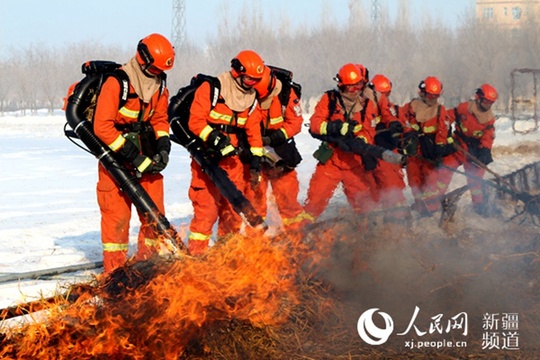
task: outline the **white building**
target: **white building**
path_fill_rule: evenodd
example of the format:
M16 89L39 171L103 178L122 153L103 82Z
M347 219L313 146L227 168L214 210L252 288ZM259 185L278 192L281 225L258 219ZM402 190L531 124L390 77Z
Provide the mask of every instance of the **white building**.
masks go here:
M520 28L526 21L535 20L540 13L540 0L476 0L476 16L479 21L485 24L501 25L510 28Z

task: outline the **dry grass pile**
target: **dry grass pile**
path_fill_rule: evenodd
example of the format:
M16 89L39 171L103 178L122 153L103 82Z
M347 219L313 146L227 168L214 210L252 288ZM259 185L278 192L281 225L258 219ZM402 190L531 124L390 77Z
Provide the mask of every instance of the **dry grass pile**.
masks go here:
M233 239L215 248L203 259L172 261L160 258L127 266L107 279L97 279L95 283L77 287L76 296L51 313L47 322L27 327L3 336L0 340L2 358L65 358L114 359L174 358L183 359L378 359L401 358L432 359L473 358L540 358L540 283L540 237L537 227L526 223L519 225L491 219L467 219L458 217L452 234L437 227L437 218L416 219L412 227L396 224L383 224L377 219L339 219L318 224L310 229L306 236L279 236L273 239ZM500 314L516 312L519 316L519 349L484 348L483 314ZM395 330L386 343L380 346L368 345L358 335L357 322L360 315L372 307L392 315ZM436 316L442 314L441 324L445 326L449 318L464 312L468 315L468 335L456 330L440 333L428 331ZM412 341L466 341L468 347L409 349L405 343ZM397 334L406 330L417 306L419 311L414 324L425 335L417 335L413 329L403 336Z

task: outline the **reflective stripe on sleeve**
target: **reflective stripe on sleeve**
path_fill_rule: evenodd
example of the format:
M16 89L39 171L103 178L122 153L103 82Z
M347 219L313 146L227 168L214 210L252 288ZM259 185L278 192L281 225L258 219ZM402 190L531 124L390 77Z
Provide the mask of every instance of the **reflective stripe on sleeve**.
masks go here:
M211 119L224 121L228 123L230 123L233 117L231 115L219 113L214 110L212 110L209 115L209 116Z
M206 125L204 129L201 132L199 136L203 141L207 141L209 135L213 130L212 126Z
M119 111L119 113L125 117L135 119L137 119L140 111L136 110L132 110L125 108L127 107L122 107Z
M264 153L262 147L251 147L250 150L252 154L252 155L256 156L260 156L262 157Z
M111 149L116 152L117 151L124 146L126 139L121 135L119 135L112 143L108 145L110 149Z

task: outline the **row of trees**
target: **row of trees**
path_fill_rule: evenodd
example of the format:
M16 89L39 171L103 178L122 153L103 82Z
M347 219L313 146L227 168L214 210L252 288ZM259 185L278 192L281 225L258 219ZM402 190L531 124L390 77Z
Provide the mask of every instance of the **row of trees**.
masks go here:
M361 63L369 69L370 74L383 73L391 79L394 85L392 100L401 104L416 95L418 83L427 76L437 76L444 84L444 102L451 106L471 96L476 88L486 82L493 84L500 92L499 110L508 110L511 86L509 73L516 68L540 68L540 25L532 21L518 30L510 30L478 24L473 15L463 15L459 25L442 24L428 16L422 25L411 24L403 14L407 13L406 2L402 2L401 17L392 23L384 13L379 24L371 24L361 6L350 5L350 18L343 24L332 18L331 9L324 9L319 27L312 29L292 27L290 20L285 17L277 24L269 23L257 3L238 15L239 22L225 12L217 36L202 46L191 41L178 50L175 68L169 72L168 84L172 94L198 73L216 74L229 69L231 58L240 50L249 48L258 51L267 63L292 70L296 81L303 85L303 100L308 100L335 86L332 79L340 67L347 62ZM0 112L19 110L23 112L46 108L52 111L60 108L69 85L81 78L80 65L90 59L108 59L123 63L133 56L135 47L107 47L97 43L75 43L59 48L35 45L12 51L6 59L0 61ZM532 83L531 79L522 85L524 93Z

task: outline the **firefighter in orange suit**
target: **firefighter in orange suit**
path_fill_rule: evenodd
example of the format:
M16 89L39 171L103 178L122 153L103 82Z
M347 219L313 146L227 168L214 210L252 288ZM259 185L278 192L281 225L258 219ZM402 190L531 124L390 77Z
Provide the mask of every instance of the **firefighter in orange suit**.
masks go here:
M344 191L348 201L356 213L365 213L373 209L378 199L374 199L375 187L374 178L370 172L377 166L378 159L368 154L364 156L349 152L340 147L342 137L359 139L367 144L373 144L378 113L378 109L373 97L373 93L370 89L366 89L369 79L367 70L363 65L349 63L342 66L334 79L338 84L338 89L325 92L317 104L313 114L310 119L310 131L314 137L321 136L336 140L323 141L320 146L314 154L318 161L315 171L310 180L304 209L310 215L312 222L323 212L338 185L342 182Z
M379 161L377 166L373 171L373 175L375 179L376 187L382 208L385 212L384 218L385 222L400 222L410 217L410 212L407 206L407 202L403 192L405 188L404 173L401 165L397 164L393 164L385 161ZM381 74L376 74L370 81L368 86L373 89L376 102L378 106L380 115L380 120L376 127L375 144L398 153L398 142L404 128L402 122L399 118L399 107L388 100L392 90L392 82L385 76Z
M161 213L165 215L164 202L163 177L160 173L167 165L171 147L167 112L169 93L165 85L165 72L173 67L175 55L174 48L166 38L159 34L152 34L139 41L136 54L122 69L128 74L130 84L128 100L123 107L119 109L121 88L118 80L114 77L109 77L103 85L97 103L93 126L95 135L124 160L127 167L137 172L140 177L139 182L154 202ZM131 202L100 162L98 173L97 196L101 214L101 234L103 246L104 272L109 273L127 261L129 227L131 215ZM140 212L141 226L138 237L138 247L135 259L144 260L155 252L156 236Z
M262 79L255 87L258 95L261 120L260 128L263 136L264 153L262 165L262 181L254 188L248 182L245 193L247 198L251 201L258 213L265 218L267 214L267 198L268 184L270 182L284 230L299 229L306 223L305 213L298 200L299 184L295 168L302 159L297 148L293 137L299 133L303 122L301 105L300 100L294 90L290 88L284 90L282 82L276 78L275 71L287 71L266 66ZM249 167L246 167L246 175L249 175ZM282 104L282 97L288 103ZM281 96L288 93L287 98Z
M243 173L243 166L238 155L238 134L245 131L251 154L250 171L250 180L253 185L260 181L261 161L263 150L260 126L260 112L255 110L257 105L255 86L262 79L265 66L260 56L252 50L244 50L231 60L231 70L222 73L217 76L220 83L220 98L214 108L211 107L211 88L208 82L203 83L195 92L188 123L189 129L205 143L210 151L217 155L218 165L226 171L231 181L241 190L245 188ZM197 162L192 159L191 166L192 177L188 195L193 205L194 215L190 225L188 239L188 248L191 254L195 255L204 253L208 247L214 223L218 220L218 238L241 232L242 219L233 209L230 203L220 194L218 189Z
M490 84L484 84L476 90L475 99L459 104L456 108L449 110L449 115L455 123L455 130L453 136L455 141L464 151L457 150L454 156L457 162L456 166L463 165L465 172L482 179L486 170L466 155L465 151L485 165L487 165L493 161L491 151L495 137L495 117L491 108L493 104L498 98L497 90ZM481 182L469 176L467 179L472 198L473 208L477 213L486 217L489 213L484 203Z
M452 176L452 172L446 167L455 167L455 160L451 155L455 150L451 133L450 122L445 107L437 102L443 91L443 85L439 79L430 75L419 83L419 97L404 105L405 123L403 138L402 151L409 156L406 169L408 182L414 198L411 208L419 213L420 217L429 216L440 209L440 196L444 194Z

